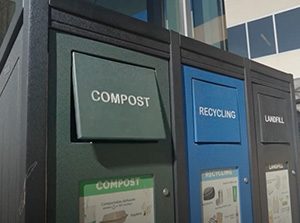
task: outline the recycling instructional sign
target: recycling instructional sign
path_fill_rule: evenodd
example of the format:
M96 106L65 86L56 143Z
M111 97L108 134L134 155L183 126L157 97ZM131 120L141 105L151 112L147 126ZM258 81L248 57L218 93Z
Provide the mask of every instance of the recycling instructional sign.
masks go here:
M215 170L209 171L202 173L202 204L203 218L203 222L218 222L235 223L240 222L240 208L238 178L238 169L225 169L223 170Z

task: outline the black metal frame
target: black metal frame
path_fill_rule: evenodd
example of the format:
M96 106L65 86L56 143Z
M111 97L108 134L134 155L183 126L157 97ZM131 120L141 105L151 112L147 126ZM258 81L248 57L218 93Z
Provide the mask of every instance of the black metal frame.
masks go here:
M226 75L240 79L244 79L244 58L238 56L208 45L193 39L181 36L181 47L182 63L208 70Z
M260 194L259 185L259 179L257 178L258 168L257 163L258 163L256 151L253 149L256 144L256 133L255 129L251 124L251 123L255 123L255 118L253 113L250 114L249 112L252 108L253 105L252 96L253 89L251 84L246 84L250 82L250 78L249 75L245 75L245 85L246 105L248 128L248 133L249 137L248 141L250 154L251 163L250 161L251 168L251 172L252 194L252 203L254 208L253 209L253 222L261 222L261 214L262 216L261 209L260 198L258 195ZM245 72L248 73L249 62L251 62L249 60L245 60Z
M185 125L185 117L184 104L183 91L184 93L183 85L183 81L181 63L181 51L180 47L181 43L180 41L181 39L179 33L171 32L171 50L170 72L171 102L172 132L172 136L174 151L174 172L175 188L176 222L179 223L189 222L189 211L188 188L188 179L186 170L187 166L186 142Z
M5 36L3 40L2 45L0 42L0 69L1 71L7 58L8 57L11 50L14 42L19 32L23 22L23 13L22 2L19 0L17 0L16 3L16 7L15 12L13 16Z
M148 53L156 55L161 53L160 57L169 58L169 31L155 27L150 24L145 23L121 14L115 13L112 21L108 21L106 16L111 17L111 11L101 7L96 10L98 16L97 21L83 17L79 17L71 12L67 12L54 8L50 8L50 17L51 15L50 28L51 28L91 39L114 44L118 46L135 49L135 50ZM118 21L122 24L115 24L115 21ZM127 19L130 20L123 24ZM86 8L87 12L90 9Z
M22 153L15 162L19 163L22 172L19 176L15 176L15 182L21 182L23 191L19 199L19 209L14 211L18 211L20 222L44 222L46 218L46 205L45 195L46 189L45 185L46 179L46 139L47 126L46 122L47 112L47 80L48 70L47 66L48 62L47 52L48 48L48 4L47 0L29 0L25 1L16 1L16 10L3 41L0 50L0 70L3 70L5 65L10 57L16 38L19 36L22 48L18 49L21 53L20 57L22 62L18 68L19 76L21 85L20 88L21 95L19 95L21 112L20 123L21 134L17 140L22 149Z
M26 178L24 179L26 187L25 207L24 211L25 215L25 222L45 222L46 218L46 170L47 130L47 91L48 69L48 0L29 0L24 2L23 40L23 75L24 94L27 100L22 101L22 106L25 114L24 127L26 131Z

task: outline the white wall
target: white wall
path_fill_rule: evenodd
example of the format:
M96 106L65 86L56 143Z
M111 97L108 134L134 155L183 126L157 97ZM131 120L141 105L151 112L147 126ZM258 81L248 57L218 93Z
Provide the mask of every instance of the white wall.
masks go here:
M300 0L225 0L225 10L227 27L229 27L242 23L267 16L273 14L277 12L284 11L288 9L296 7L300 5Z
M271 15L294 8L299 7L300 5L300 0L224 0L225 4L226 26L230 27L247 22L251 21ZM300 77L300 49L296 49L298 50L289 51L277 54L262 57L254 59L256 61L267 65L282 71L293 74L295 79Z
M282 71L293 74L294 78L300 78L300 49L296 49L298 50L289 51L282 53L267 56L254 59L256 61L267 65Z

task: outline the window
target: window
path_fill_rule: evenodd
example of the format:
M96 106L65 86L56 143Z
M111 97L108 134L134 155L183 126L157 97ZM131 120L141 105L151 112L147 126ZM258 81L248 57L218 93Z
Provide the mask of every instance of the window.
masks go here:
M240 24L242 25L235 26L227 29L228 37L228 50L233 53L244 57L248 57L248 49L247 44L246 31L245 24Z
M0 0L0 47L8 30L10 24L12 20L14 14L16 10L16 2L11 0Z
M226 34L225 29L224 5L222 0L191 0L193 27L193 35L195 39L199 40L208 44L213 45L225 49Z
M276 52L275 40L274 36L273 21L271 16L265 18L259 19L255 21L251 22L248 23L249 40L250 46L250 50L251 58L255 58L264 56L277 53Z
M147 0L83 0L89 2L117 12L130 16L143 21L148 21L148 19Z
M182 23L181 23L183 19L180 15L180 1L182 4L182 0L164 0L164 13L165 27L168 29L183 33L182 30Z
M299 49L300 47L300 28L299 24L300 18L300 8L297 8L292 10L277 14L275 17L277 32L278 46L279 52L282 52L290 50Z

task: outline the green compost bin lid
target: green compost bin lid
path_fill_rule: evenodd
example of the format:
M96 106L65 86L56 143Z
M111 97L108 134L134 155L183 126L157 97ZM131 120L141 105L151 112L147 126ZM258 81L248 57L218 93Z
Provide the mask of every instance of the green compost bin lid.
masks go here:
M73 52L72 57L72 74L77 136L80 140L143 140L157 140L165 138L165 131L155 69L144 67L110 59L87 55L82 53Z

